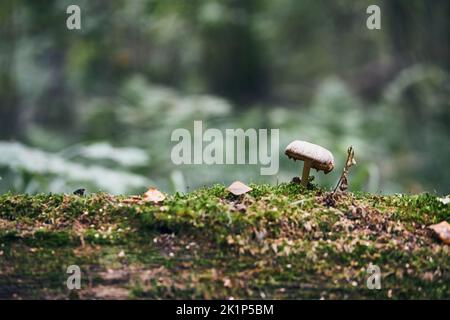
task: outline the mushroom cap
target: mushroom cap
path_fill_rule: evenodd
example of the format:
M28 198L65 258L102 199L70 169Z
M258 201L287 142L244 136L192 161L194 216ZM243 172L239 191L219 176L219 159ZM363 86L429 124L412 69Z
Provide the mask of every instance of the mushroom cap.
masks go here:
M239 181L234 181L227 189L228 191L237 196L240 195L244 194L252 190L250 187Z
M334 159L332 153L328 150L318 145L310 143L305 141L295 140L288 145L285 150L285 153L289 158L293 158L297 160L308 161L312 161L311 167L320 170L324 171L326 174L333 170L334 166Z

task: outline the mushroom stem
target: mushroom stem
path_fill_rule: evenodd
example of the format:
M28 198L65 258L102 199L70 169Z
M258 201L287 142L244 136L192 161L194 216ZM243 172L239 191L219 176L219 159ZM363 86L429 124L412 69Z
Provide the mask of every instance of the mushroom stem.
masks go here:
M312 162L310 161L304 161L303 171L302 173L301 184L306 188L308 184L309 178L309 174Z

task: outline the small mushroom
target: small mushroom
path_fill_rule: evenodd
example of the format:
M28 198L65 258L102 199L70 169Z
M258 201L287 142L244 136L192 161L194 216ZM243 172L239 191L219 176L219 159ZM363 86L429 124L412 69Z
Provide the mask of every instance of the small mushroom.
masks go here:
M239 181L235 181L226 189L234 195L237 196L244 194L252 190L253 189L249 187L243 183Z
M332 153L328 150L318 145L310 143L305 141L295 140L288 145L285 150L285 154L290 158L292 158L295 160L299 160L304 161L304 164L301 182L303 186L307 187L310 169L314 168L318 171L322 170L326 174L333 170L334 166L334 159Z

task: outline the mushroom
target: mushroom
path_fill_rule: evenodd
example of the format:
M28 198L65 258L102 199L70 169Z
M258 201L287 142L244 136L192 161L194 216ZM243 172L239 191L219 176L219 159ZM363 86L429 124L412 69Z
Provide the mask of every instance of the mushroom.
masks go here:
M305 141L295 140L288 145L285 150L285 154L290 158L292 158L295 160L299 160L304 161L304 164L301 182L303 186L307 187L309 174L311 168L314 168L318 171L322 170L326 174L333 170L334 166L334 159L332 153L328 150L318 145L310 143Z

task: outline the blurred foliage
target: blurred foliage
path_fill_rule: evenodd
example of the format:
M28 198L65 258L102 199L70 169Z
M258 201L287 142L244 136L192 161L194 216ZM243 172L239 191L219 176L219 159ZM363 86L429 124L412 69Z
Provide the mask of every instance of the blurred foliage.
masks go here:
M24 191L28 193L38 193L43 190L57 192L75 190L76 184L82 182L92 188L96 188L118 194L144 188L151 183L150 179L115 169L110 169L104 166L89 164L84 165L80 161L74 162L69 160L61 154L53 154L26 147L17 143L0 142L0 153L4 156L0 157L0 167L5 168L0 172L9 178L8 191ZM77 155L82 158L91 159L90 163L99 158L118 160L127 159L127 162L122 164L128 165L141 160L140 150L127 150L115 149L106 144L79 147L78 151L73 147L69 153L73 156ZM6 191L5 185L1 184L2 191Z
M0 139L1 191L69 191L81 185L116 193L128 193L143 190L151 183L166 191L183 191L214 183L226 183L238 179L248 182L285 182L300 173L299 164L288 161L281 152L291 139L303 139L325 146L334 153L338 170L326 176L319 174L315 179L329 188L335 184L345 160L347 147L354 145L358 165L350 173L350 189L377 192L415 192L426 190L445 194L450 192L450 170L447 161L450 155L450 93L449 62L450 2L444 1L428 2L424 0L360 1L341 0L332 2L285 0L278 1L196 0L77 1L57 0L49 1L5 0L0 3ZM202 120L207 128L280 128L280 173L273 177L259 176L259 165L174 166L170 160L171 132L177 128L193 129L193 120ZM382 30L372 32L365 27L368 4L378 4L382 11ZM82 14L82 30L71 31L66 28L66 9L69 4L79 4Z

